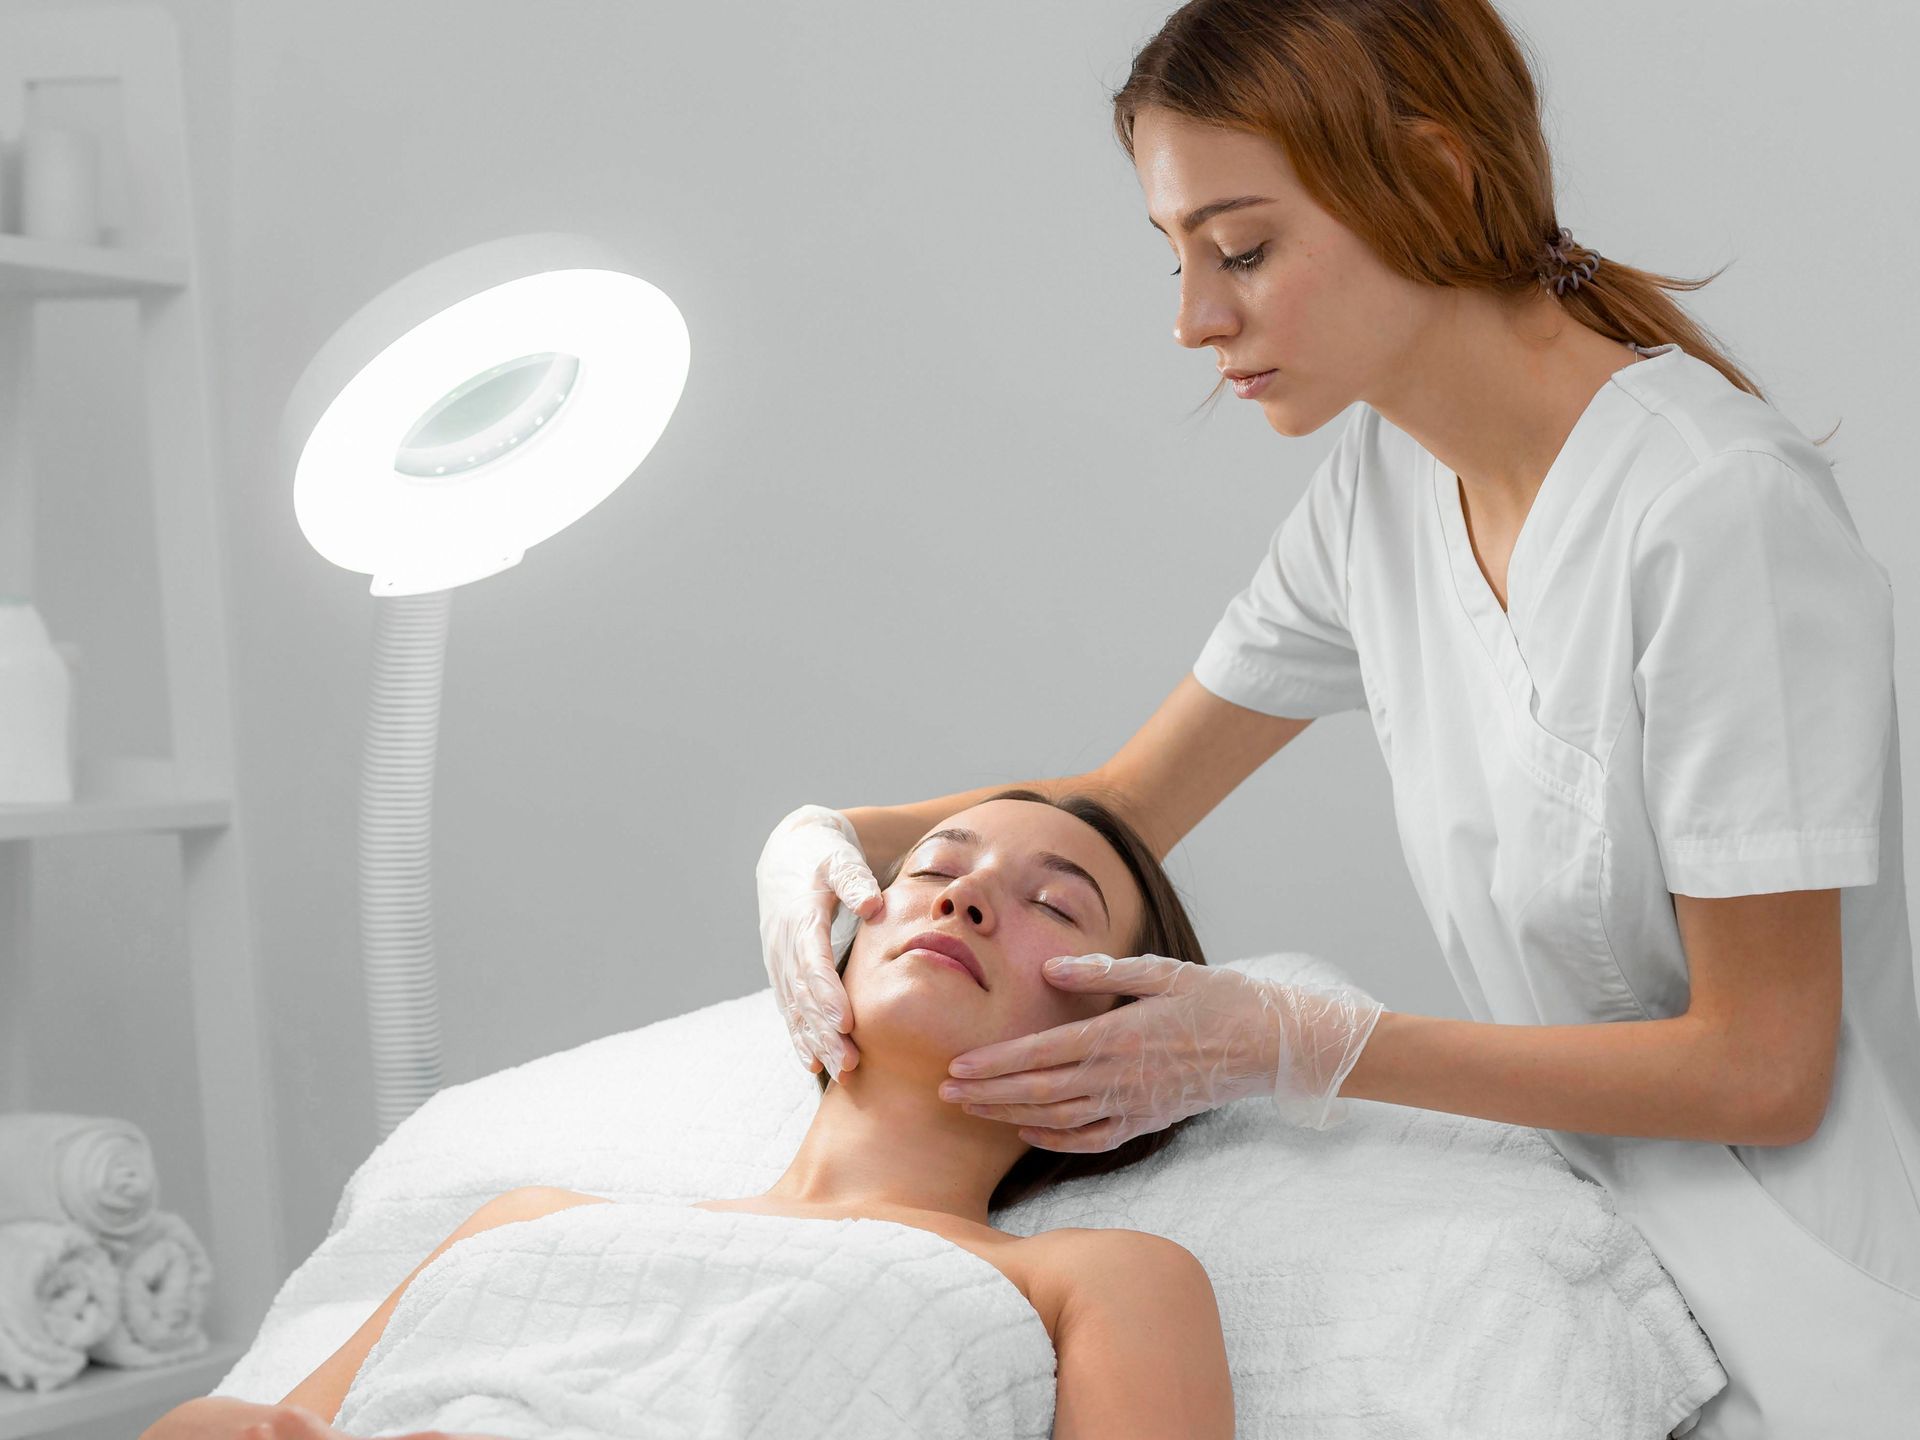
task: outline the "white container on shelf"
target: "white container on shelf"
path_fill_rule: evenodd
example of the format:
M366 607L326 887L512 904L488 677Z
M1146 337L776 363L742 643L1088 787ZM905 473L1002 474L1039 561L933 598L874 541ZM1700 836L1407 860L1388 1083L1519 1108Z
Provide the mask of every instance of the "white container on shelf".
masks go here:
M43 240L98 244L101 239L98 200L98 156L95 136L79 130L51 127L29 129L24 139L21 177L22 233Z
M67 660L52 642L42 619L30 601L20 596L0 595L0 804L70 803L74 797L72 684Z

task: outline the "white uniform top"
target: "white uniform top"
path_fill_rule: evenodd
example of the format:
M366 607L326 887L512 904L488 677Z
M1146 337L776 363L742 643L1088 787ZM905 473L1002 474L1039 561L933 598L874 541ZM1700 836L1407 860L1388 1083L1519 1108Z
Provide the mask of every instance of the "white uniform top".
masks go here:
M1772 408L1671 343L1618 370L1587 405L1544 479L1511 553L1504 613L1472 553L1455 474L1363 402L1273 539L1249 586L1231 601L1193 668L1208 690L1254 711L1303 719L1366 706L1391 773L1397 822L1410 874L1470 1013L1479 1021L1556 1025L1672 1017L1689 1009L1689 972L1669 892L1707 898L1842 886L1843 1010L1829 1109L1813 1139L1785 1148L1541 1131L1580 1174L1606 1186L1676 1280L1730 1379L1678 1432L1707 1437L1896 1433L1920 1415L1920 1039L1904 883L1890 577L1863 546L1822 453Z

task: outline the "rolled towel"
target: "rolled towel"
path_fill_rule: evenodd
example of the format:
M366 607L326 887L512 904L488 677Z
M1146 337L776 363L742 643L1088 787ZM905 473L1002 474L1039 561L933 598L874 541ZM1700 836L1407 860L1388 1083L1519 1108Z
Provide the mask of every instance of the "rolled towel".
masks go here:
M210 1343L202 1325L211 1283L211 1267L205 1249L184 1220L172 1212L156 1211L145 1230L130 1240L108 1239L102 1243L121 1281L118 1322L88 1350L93 1361L124 1368L153 1366L188 1358L205 1351Z
M18 1220L63 1221L81 1226L103 1240L128 1237L142 1231L157 1208L157 1176L148 1142L140 1128L124 1120L49 1113L0 1113L0 1223Z
M88 1348L112 1330L119 1315L121 1285L115 1267L99 1240L81 1227L66 1222L26 1220L0 1224L0 1379L16 1389L48 1390L67 1383L88 1364Z

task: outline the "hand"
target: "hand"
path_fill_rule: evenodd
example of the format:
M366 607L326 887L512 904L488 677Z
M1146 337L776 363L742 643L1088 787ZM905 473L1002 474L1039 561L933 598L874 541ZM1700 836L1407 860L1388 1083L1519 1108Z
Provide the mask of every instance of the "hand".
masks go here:
M302 1407L283 1404L274 1407L271 1415L248 1423L237 1432L225 1432L219 1440L357 1440ZM498 1437L432 1431L428 1432L410 1432L403 1436L390 1436L388 1440L504 1440Z
M284 1402L269 1405L242 1401L229 1397L204 1396L183 1403L161 1417L141 1435L140 1440L358 1440L328 1423L311 1410ZM501 1437L431 1431L409 1433L389 1440L505 1440Z
M782 819L769 836L756 867L760 933L766 970L798 1056L811 1074L825 1065L834 1079L858 1064L858 1048L842 1035L853 1027L850 1003L836 968L831 933L835 909L842 902L869 921L884 910L883 896L859 846L857 832L842 813L821 806L805 804Z
M1022 1125L1021 1137L1043 1149L1100 1153L1198 1112L1253 1095L1272 1095L1282 1116L1295 1125L1324 1130L1342 1122L1347 1107L1336 1102L1339 1088L1357 1061L1384 1007L1351 986L1315 991L1156 955L1120 959L1102 954L1051 959L1042 972L1057 989L1144 997L1099 1016L966 1052L954 1058L949 1071L958 1078L972 1065L974 1077L944 1082L939 1090L983 1116ZM1088 961L1084 974L1061 968L1064 959Z

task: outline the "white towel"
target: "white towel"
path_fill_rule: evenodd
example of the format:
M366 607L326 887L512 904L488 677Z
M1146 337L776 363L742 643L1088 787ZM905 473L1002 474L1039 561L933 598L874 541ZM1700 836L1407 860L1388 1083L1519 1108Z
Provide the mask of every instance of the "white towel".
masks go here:
M51 1113L0 1113L0 1223L18 1220L64 1221L80 1226L101 1238L127 1237L142 1231L157 1207L157 1176L147 1139L137 1126L117 1118Z
M334 1425L353 1436L439 1432L581 1440L1043 1440L1054 1431L1055 1353L1043 1321L1018 1287L992 1263L930 1231L868 1218L826 1219L708 1211L681 1204L589 1204L466 1237L413 1280L344 1398Z
M112 1330L118 1315L120 1288L114 1265L100 1242L81 1227L58 1221L23 1220L0 1224L0 1378L16 1389L48 1390L69 1382L88 1363L87 1348Z
M188 1358L206 1351L210 1342L202 1325L211 1283L211 1267L204 1247L185 1222L173 1212L157 1211L143 1232L127 1240L109 1239L103 1243L119 1277L121 1300L118 1322L88 1351L95 1362L122 1367L148 1367Z

